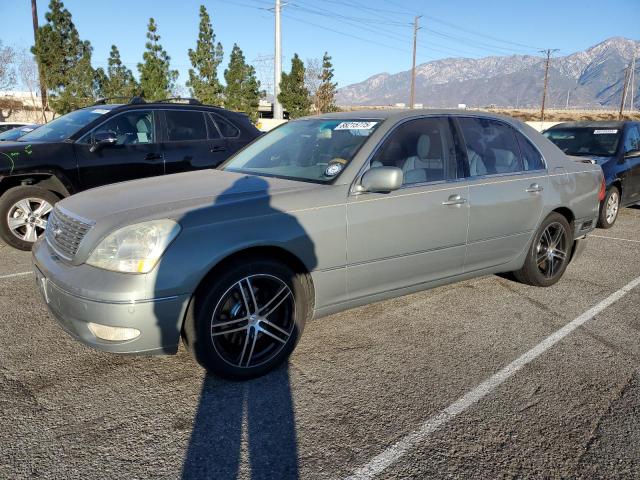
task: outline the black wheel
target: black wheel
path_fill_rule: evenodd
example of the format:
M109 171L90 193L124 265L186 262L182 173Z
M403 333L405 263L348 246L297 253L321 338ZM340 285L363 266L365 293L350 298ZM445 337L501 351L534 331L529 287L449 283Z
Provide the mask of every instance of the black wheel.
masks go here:
M619 212L621 196L619 190L616 186L612 186L607 190L605 198L601 203L597 227L604 229L609 229L614 225Z
M522 269L513 272L517 280L530 285L548 287L559 281L568 266L573 246L573 236L571 227L565 217L557 213L553 213L543 221L536 233Z
M7 244L24 251L29 251L37 239L44 234L49 214L59 199L53 192L34 186L19 186L7 190L0 198L0 236Z
M240 262L236 262L225 272L205 281L198 289L190 306L185 321L183 336L185 343L198 362L211 373L227 378L244 379L251 378L265 374L286 360L293 351L302 332L307 319L312 314L312 302L308 275L296 273L286 265L273 260L245 258Z

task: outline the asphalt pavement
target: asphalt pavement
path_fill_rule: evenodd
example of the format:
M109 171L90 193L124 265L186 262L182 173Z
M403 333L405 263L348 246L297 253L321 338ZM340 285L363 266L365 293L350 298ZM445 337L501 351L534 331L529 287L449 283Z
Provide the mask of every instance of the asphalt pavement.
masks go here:
M640 209L623 209L614 229L593 232L583 256L571 265L560 283L548 289L529 287L498 276L488 276L355 309L310 322L288 365L260 379L242 383L207 377L183 348L174 357L130 357L99 353L72 340L56 325L40 299L30 272L30 254L0 246L0 478L217 478L319 478L336 479L358 474L366 479L373 472L380 478L640 478L640 287L633 283L640 277ZM528 361L510 367L523 356Z

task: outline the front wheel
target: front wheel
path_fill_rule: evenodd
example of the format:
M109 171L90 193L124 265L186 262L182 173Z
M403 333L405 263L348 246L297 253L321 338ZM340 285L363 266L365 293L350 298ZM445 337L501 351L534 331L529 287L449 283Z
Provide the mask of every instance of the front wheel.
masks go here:
M49 214L59 199L53 192L34 186L19 186L7 190L0 198L0 237L9 245L20 250L29 251L35 242L45 231Z
M287 359L294 349L301 334L307 319L312 314L312 304L308 277L304 274L298 274L284 264L269 259L246 259L237 263L224 272L204 281L195 294L186 317L183 333L185 343L198 362L211 373L227 378L246 379L262 375L270 371Z
M620 205L620 191L616 186L612 186L607 192L605 198L601 204L597 227L605 229L612 228L618 216Z
M556 213L552 213L541 224L534 237L523 266L520 270L513 272L517 280L530 285L548 287L558 282L567 268L573 248L573 233L570 225L563 215Z

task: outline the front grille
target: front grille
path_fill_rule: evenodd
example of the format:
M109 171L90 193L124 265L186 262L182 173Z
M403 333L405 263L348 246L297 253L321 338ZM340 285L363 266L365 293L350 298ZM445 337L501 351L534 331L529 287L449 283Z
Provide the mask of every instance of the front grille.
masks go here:
M55 208L49 216L46 230L45 237L50 246L62 257L71 260L76 254L80 244L86 234L90 229L92 225L86 222L62 212L59 208Z

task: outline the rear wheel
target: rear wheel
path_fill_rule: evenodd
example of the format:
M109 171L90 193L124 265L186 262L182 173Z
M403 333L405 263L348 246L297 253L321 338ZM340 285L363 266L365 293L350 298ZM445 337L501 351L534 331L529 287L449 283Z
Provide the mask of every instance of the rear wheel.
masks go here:
M55 204L59 199L53 192L34 186L19 186L7 190L0 198L0 237L8 244L20 250L29 251L37 239L44 234L48 217Z
M240 264L205 282L198 288L186 317L183 334L186 345L199 363L211 373L228 378L244 379L259 376L273 369L287 359L294 349L312 309L308 277L303 274L296 274L286 265L268 259L246 259Z
M609 229L614 225L618 215L620 206L620 191L616 186L612 186L607 191L605 198L601 204L597 227L604 229Z
M550 286L559 281L568 266L573 246L573 236L570 224L562 214L552 213L542 223L536 233L522 269L513 273L517 280L523 283L536 286Z

